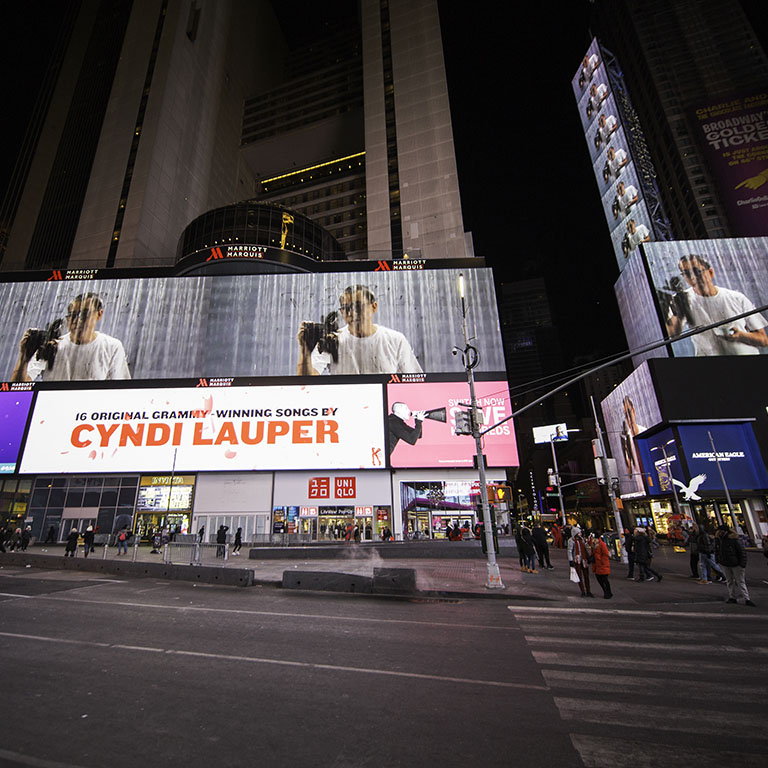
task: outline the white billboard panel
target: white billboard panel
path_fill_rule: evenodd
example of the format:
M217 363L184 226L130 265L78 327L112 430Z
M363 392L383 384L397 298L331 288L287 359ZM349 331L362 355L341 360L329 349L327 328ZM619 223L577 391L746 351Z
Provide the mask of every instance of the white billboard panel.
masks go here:
M38 392L21 466L21 473L112 473L171 470L178 472L355 468L373 468L386 466L383 418L382 386L375 384L323 386L205 387L157 389L53 390Z
M538 444L549 443L551 440L555 442L568 440L567 424L563 423L556 424L538 427L533 428L534 443Z

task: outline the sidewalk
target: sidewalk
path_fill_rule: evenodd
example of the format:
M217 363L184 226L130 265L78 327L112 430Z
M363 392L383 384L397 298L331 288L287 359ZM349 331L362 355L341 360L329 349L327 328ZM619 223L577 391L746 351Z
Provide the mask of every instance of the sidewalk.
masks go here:
M699 585L690 575L688 553L675 553L671 547L663 546L656 554L653 565L664 577L662 583L656 581L640 583L625 579L628 566L617 561L611 561L613 599L605 601L595 577L590 577L594 600L580 599L578 585L570 583L565 551L549 548L553 569L533 574L521 573L516 548L503 545L497 559L504 589L487 589L487 561L479 546L445 551L454 545L448 542L433 542L433 549L440 557L429 556L428 548L397 542L386 545L386 557L381 557L374 547L363 545L337 545L333 558L321 556L317 548L244 548L242 556L207 564L207 571L221 573L221 569L252 572L255 585L281 586L284 572L339 574L372 578L375 569L409 569L415 572L416 595L451 597L486 597L506 599L628 607L641 605L722 603L728 595L722 584ZM35 557L44 555L38 565L45 568L82 566L83 554L80 546L76 560L63 557L63 546L37 545L22 553L0 554L0 567L35 565ZM731 609L768 611L768 561L757 553L749 553L746 584L758 609L727 606ZM151 554L151 547L142 545L136 551L135 569L131 567L133 548L125 555L118 557L116 548L107 549L106 560L119 562L122 574L151 575L138 566L148 563L162 564L162 554ZM200 580L198 567L175 564L176 574L189 572L189 580ZM89 571L104 555L103 548L98 547L89 557Z

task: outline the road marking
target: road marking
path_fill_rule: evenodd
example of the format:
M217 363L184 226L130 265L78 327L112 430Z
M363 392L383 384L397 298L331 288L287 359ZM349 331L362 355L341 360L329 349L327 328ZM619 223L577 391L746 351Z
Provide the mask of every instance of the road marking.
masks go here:
M495 688L521 689L546 692L550 690L547 686L531 684L436 675L381 669L371 669L349 666L236 655L138 646L134 646L25 634L0 632L0 637L46 642L70 644L121 650L203 658L214 660L282 666L320 670L392 677L427 680Z
M581 638L595 637L600 638L605 637L606 627L584 626L581 619L571 623L562 620L558 623L539 623L533 616L530 620L522 619L524 631L533 634L546 634L557 631L558 635L568 637L577 635ZM666 639L674 641L676 646L681 641L713 640L721 637L723 635L712 632L702 632L688 631L682 632L648 629L644 627L642 631L642 637L646 640L653 640L660 641ZM611 634L625 633L635 636L637 628L631 626L621 627L611 626Z
M666 698L675 693L687 699L693 694L717 698L723 695L723 683L681 679L672 679L668 677L657 678L629 675L619 673L605 674L567 670L541 669L542 675L550 688L584 689L589 688L596 691L607 692L621 692L646 693L653 696L663 691ZM727 687L729 696L735 695L762 699L765 693L765 686L735 685L729 680ZM635 666L632 661L627 668ZM707 664L708 671L711 665Z
M5 749L0 749L0 758L11 761L16 764L32 766L35 768L82 768L82 766L39 758L29 755L16 753Z
M634 671L640 670L677 673L682 672L693 672L700 675L702 667L700 661L673 660L668 661L641 659L634 657L629 660L622 656L586 655L533 650L532 654L536 662L540 665L553 665L573 667L594 667L606 669L620 670L630 668ZM768 673L768 664L763 663L743 664L730 663L726 664L716 664L707 659L706 666L707 670L726 671L733 674L742 673L759 675ZM671 646L670 651L675 647Z
M483 625L451 622L434 622L398 619L385 619L370 617L354 617L339 615L330 615L234 609L143 603L124 601L82 599L62 595L58 593L33 596L29 599L44 600L50 600L69 603L83 603L96 606L103 605L130 607L142 609L155 609L167 612L171 610L178 611L257 616L264 616L282 618L315 619L364 623L396 624L442 628L491 630L509 632L521 632L520 627L516 626Z
M683 749L667 744L654 744L651 739L640 741L630 741L622 738L618 750L616 736L603 737L575 734L571 734L571 740L586 768L655 768L660 765L669 768L688 768L693 765L699 768L721 768L725 766L739 766L739 768L764 768L766 761L765 754L724 751L708 748L699 748L688 745Z
M533 645L548 644L566 644L570 646L581 646L600 647L637 650L641 652L645 650L655 650L667 652L671 650L678 652L688 651L693 652L708 652L768 654L768 648L758 647L750 647L740 648L728 645L692 644L675 644L671 647L669 643L651 643L640 641L609 640L596 638L580 639L570 637L558 636L526 635L525 638L528 643Z
M628 704L615 701L560 697L554 697L554 701L560 712L561 717L565 720L594 723L601 725L617 725L636 730L640 723L644 729L711 735L723 728L723 712L717 709L708 710L661 706L657 704ZM747 734L750 739L768 740L768 722L763 714L756 715L733 711L729 702L728 721L737 722L741 733Z
M20 598L25 599L31 599L35 596L28 595L0 592L0 597Z
M506 607L515 615L520 615L540 613L561 614L598 614L606 617L619 616L639 616L693 618L720 619L726 619L730 621L737 619L755 619L768 620L768 615L755 613L739 612L716 613L649 610L633 610L604 608L604 609L580 607L564 608L510 605ZM721 607L720 602L714 605Z

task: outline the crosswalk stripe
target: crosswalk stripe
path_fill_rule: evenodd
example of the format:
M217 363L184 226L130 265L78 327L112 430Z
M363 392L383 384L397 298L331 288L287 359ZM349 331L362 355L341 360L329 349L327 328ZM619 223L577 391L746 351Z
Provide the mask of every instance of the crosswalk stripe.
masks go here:
M688 745L681 749L673 745L655 744L652 740L638 741L630 741L622 738L619 745L615 736L603 737L575 734L571 734L571 740L586 768L656 768L661 765L667 768L688 768L693 765L697 768L723 768L723 766L739 766L739 768L764 768L766 761L765 754L724 751L695 747Z
M584 667L595 667L608 670L613 669L620 670L630 666L634 672L639 670L678 673L687 672L701 673L702 665L700 661L645 659L632 658L630 662L624 657L601 655L583 655L576 653L567 653L533 650L532 654L538 665L555 665L579 668ZM733 663L720 664L707 660L706 669L711 672L727 672L731 674L746 674L763 675L768 674L768 663L762 663L758 660L752 663L741 664Z
M508 605L507 607L514 615L537 614L583 614L596 615L608 619L616 616L653 617L667 617L714 620L725 619L732 621L746 619L768 621L768 614L754 613L754 609L745 609L739 612L729 611L725 613L661 610L643 610L615 609L607 607L595 608L590 608L574 606L566 608L561 608L545 606L532 606ZM717 603L715 607L722 607Z
M530 622L522 620L521 625L527 633L545 635L556 630L560 636L572 637L577 635L581 638L596 637L600 638L606 635L606 628L584 626L583 624L543 625L534 620ZM723 636L721 634L706 632L679 632L672 630L650 629L643 624L641 634L644 640L661 640L666 639L675 641L675 645L683 641L710 641ZM638 630L636 626L627 629L636 634ZM612 628L611 634L615 634L616 630Z
M585 639L559 636L525 635L526 641L531 645L541 645L564 644L570 646L581 646L600 647L633 650L640 652L654 650L667 652L671 650L678 652L701 652L705 650L709 653L745 653L768 654L768 648L756 647L741 648L733 646L705 644L676 644L672 647L667 643L652 643L633 641L612 640L597 638L589 638Z
M588 688L604 692L619 692L646 693L653 696L663 691L666 698L676 694L688 700L691 695L719 697L724 689L720 681L707 681L661 678L620 674L605 674L567 670L541 669L546 683L552 688L580 689ZM761 698L765 692L765 686L736 685L728 683L728 695Z
M716 709L708 710L663 706L656 704L638 704L579 698L555 697L554 700L562 719L583 722L620 726L636 729L640 722L645 729L700 734L712 734L723 727L723 712ZM763 714L757 715L747 713L728 711L729 720L737 720L741 731L749 734L750 739L768 740L768 722Z

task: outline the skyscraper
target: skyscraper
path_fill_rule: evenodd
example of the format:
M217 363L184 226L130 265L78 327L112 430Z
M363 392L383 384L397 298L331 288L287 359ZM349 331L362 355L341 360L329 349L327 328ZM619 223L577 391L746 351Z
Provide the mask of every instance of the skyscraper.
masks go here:
M191 220L210 209L253 198L292 206L331 229L348 252L412 253L431 258L466 256L436 1L363 0L337 30L320 29L312 40L281 21L280 6L267 1L225 0L215 3L150 0L146 2L83 2L71 16L66 49L32 160L3 217L8 234L0 268L9 270L63 267L155 266L173 263L178 237Z
M625 88L634 109L660 183L659 192L674 238L714 238L758 233L739 231L734 221L729 221L728 198L733 190L725 188L708 158L695 116L696 110L765 91L768 80L768 59L738 0L596 0L593 26L613 74Z

